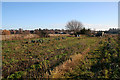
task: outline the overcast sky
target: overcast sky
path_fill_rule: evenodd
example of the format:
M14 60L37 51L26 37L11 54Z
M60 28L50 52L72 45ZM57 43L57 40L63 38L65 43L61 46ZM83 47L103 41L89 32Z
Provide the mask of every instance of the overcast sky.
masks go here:
M45 29L43 28L52 29L65 29L65 26L68 21L73 20L77 20L83 23L84 27L93 29L98 30L106 30L110 28L117 28L118 26L118 3L116 2L3 2L2 5L2 29L17 29L21 28L26 29L36 29L40 28Z

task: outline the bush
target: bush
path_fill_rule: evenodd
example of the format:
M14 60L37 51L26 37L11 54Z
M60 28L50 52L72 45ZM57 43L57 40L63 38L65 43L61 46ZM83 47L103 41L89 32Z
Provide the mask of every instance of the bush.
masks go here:
M40 30L40 31L35 34L37 34L41 37L49 37L48 33L42 30Z

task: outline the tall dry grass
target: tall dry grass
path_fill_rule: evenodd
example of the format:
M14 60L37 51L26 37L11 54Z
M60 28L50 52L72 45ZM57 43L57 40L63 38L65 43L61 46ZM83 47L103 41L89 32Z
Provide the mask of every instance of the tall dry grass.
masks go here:
M36 34L12 34L10 35L0 35L0 40L13 40L26 39L34 38L38 38L40 37Z
M51 37L62 36L72 36L69 34L47 34Z

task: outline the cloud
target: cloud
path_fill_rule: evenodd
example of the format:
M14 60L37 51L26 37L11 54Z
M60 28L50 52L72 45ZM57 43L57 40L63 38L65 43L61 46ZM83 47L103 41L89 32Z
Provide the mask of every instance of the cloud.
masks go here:
M97 24L93 24L83 23L83 26L86 28L90 28L92 30L109 30L109 28L118 28L118 26L114 25L109 25ZM55 23L57 24L52 24L46 25L46 28L49 29L65 29L66 23ZM44 26L44 28L45 28L45 27Z
M83 23L84 27L89 28L93 30L109 30L109 28L118 28L118 26L116 25L108 25L96 24L91 24Z
M38 29L38 28L41 28L41 29L67 29L65 27L66 26L66 23L55 23L55 24L42 24L42 25L39 25L39 27L38 27L38 25L30 25L28 26L28 25L25 26L25 25L23 29L33 30L32 29ZM91 30L109 30L109 28L118 28L118 26L115 25L89 24L88 23L83 23L83 25L85 28L90 28ZM17 28L15 28L15 26L13 28L12 27L8 29L14 29L14 28L17 29ZM3 29L6 29L2 27ZM35 27L35 26L37 26ZM27 27L26 26L27 26ZM34 26L34 27L33 27Z
M109 25L97 24L93 24L83 23L83 26L86 28L90 28L92 30L109 30L109 28L118 28L118 26L114 25ZM65 29L65 25L67 24L62 23L64 24L52 24L48 25L51 26L48 28L50 28L53 29L51 28L56 29Z

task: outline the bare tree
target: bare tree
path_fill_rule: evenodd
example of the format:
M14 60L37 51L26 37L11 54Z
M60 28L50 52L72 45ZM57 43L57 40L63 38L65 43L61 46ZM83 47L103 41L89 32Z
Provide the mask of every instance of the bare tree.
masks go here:
M72 21L68 22L66 26L65 25L66 29L74 31L74 33L79 32L83 27L82 23L76 20L70 20Z

